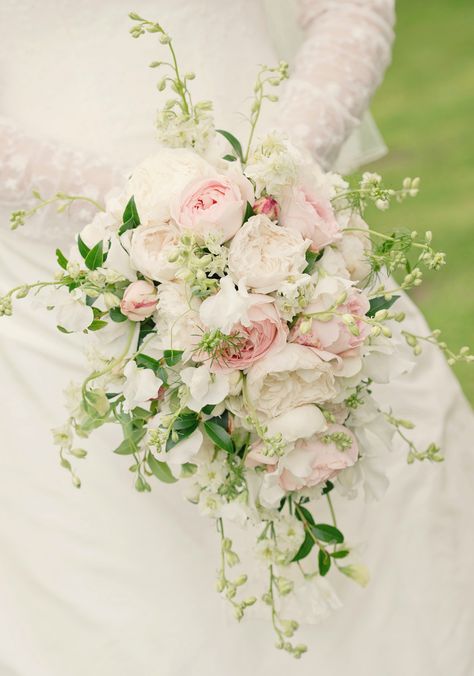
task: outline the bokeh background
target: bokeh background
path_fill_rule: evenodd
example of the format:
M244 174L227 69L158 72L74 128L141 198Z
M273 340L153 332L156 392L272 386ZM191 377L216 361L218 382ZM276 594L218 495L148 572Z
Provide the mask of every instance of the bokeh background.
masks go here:
M474 0L398 0L396 38L392 65L371 106L372 112L390 150L389 155L369 167L383 175L387 184L398 184L406 176L421 176L421 189L418 197L393 207L382 216L374 214L387 227L406 227L419 230L432 230L434 247L447 253L447 265L438 272L426 275L425 283L411 295L421 308L432 328L439 328L448 345L457 348L469 344L474 351ZM460 364L454 368L468 397L474 405L474 365Z

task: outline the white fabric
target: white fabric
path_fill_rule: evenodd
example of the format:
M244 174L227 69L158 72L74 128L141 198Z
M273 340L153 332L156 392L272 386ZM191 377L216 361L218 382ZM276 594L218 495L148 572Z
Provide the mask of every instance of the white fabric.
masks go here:
M339 521L352 542L368 542L364 557L372 571L372 584L363 592L344 579L334 578L346 605L320 626L302 628L301 637L312 649L299 663L274 649L269 621L228 622L224 604L213 590L218 542L211 525L181 498L178 487L154 483L152 494L135 494L126 460L110 453L117 441L115 429L101 430L87 446L91 454L79 467L84 488L73 490L65 472L59 468L48 430L63 420L62 388L81 375L81 358L75 337L56 333L51 316L32 311L28 300L18 304L15 318L0 320L1 443L0 470L0 668L1 676L239 676L243 673L270 676L324 674L366 676L469 676L474 670L471 642L474 625L472 518L474 511L472 440L474 436L472 415L453 376L436 349L427 349L411 376L393 383L390 393L380 394L401 415L418 419L417 439L441 442L448 459L443 465L407 467L402 452L386 457L392 483L384 502L369 506L336 498ZM0 145L1 178L0 289L45 276L54 266L50 240L53 227L61 227L52 212L15 234L7 231L8 212L24 195L31 177L38 174L59 188L68 188L70 152L107 156L109 161L84 159L83 169L73 167L78 186L97 183L106 192L118 173L153 149L154 72L145 68L159 50L151 38L135 42L127 36L126 0L96 2L4 0L0 6L1 113L17 122L18 137L8 132L6 139L31 137L39 140L22 143L21 152ZM256 64L276 60L261 3L254 1L141 0L134 9L145 16L161 20L171 33L186 68L198 70L197 92L217 100L217 118L223 127L240 132L244 123L230 111L244 109ZM43 154L31 150L53 138L56 149L46 167ZM427 330L419 312L404 298L414 328L419 332ZM370 37L378 43L386 29L372 22ZM5 196L6 181L20 177L17 191ZM346 30L354 30L362 2L353 2L357 8ZM351 119L360 115L367 101L350 110ZM375 55L371 52L360 59L367 69ZM325 41L325 54L330 55L334 43ZM69 225L69 238L78 220L71 217ZM314 2L315 10L328 4ZM339 60L352 57L342 51Z

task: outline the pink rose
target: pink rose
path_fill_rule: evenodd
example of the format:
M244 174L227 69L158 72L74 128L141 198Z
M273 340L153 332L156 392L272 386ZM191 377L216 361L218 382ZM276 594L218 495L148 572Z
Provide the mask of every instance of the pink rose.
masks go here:
M233 343L210 365L210 370L214 372L230 372L236 369L244 370L252 364L266 356L271 352L276 352L283 348L286 343L288 332L288 327L281 319L274 305L268 296L257 294L251 294L248 299L252 301L246 312L246 323L237 322L232 328L230 334L233 338ZM199 359L203 358L202 354Z
M296 442L294 449L280 461L284 468L279 479L280 486L286 491L300 490L301 488L319 485L335 478L340 471L354 465L358 458L358 446L354 434L347 428L341 425L330 425L326 432Z
M216 176L211 178L197 179L188 184L171 206L171 215L181 230L190 230L202 243L208 234L217 235L220 243L224 242L232 238L241 227L247 203L253 201L253 189L250 183L243 175L233 176L232 180L224 176Z
M351 288L346 302L337 308L337 314L328 321L320 321L316 318L312 319L309 331L302 333L301 328L304 319L299 319L291 331L290 342L296 343L341 356L350 356L351 351L359 347L365 340L370 332L370 326L361 319L366 315L370 307L369 301L365 295L357 289ZM359 335L354 335L342 320L342 314L351 314ZM309 305L304 311L309 314L321 309Z
M255 214L262 214L274 221L278 221L280 214L280 208L278 202L273 197L269 196L265 196L260 198L255 202L253 206L253 210Z
M152 283L144 280L140 280L131 283L126 289L120 305L121 312L125 315L132 321L141 321L152 315L156 308L158 299L157 290Z
M283 226L299 231L304 237L312 241L311 250L318 251L341 238L341 229L337 221L330 201L326 198L314 196L301 187L293 187L285 190L281 202L281 216L280 221Z

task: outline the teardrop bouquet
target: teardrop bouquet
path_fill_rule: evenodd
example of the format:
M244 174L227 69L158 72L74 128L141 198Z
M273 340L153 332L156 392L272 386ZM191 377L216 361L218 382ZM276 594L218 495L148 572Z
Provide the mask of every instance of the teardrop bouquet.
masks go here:
M405 179L400 189L385 188L379 175L367 172L352 186L338 174L323 171L313 159L278 129L255 135L262 105L277 99L274 92L289 73L285 63L259 70L249 118L250 134L245 148L232 133L214 127L211 101L192 102L189 85L194 73L181 74L171 38L160 25L132 13L132 37L155 34L170 58L150 65L163 73L157 88L173 92L157 115L157 151L131 171L130 181L103 204L95 203L96 212L68 252L56 251L59 270L54 279L16 287L0 299L0 314L12 314L12 300L35 293L56 311L59 331L82 333L92 362L90 376L68 392L69 415L65 425L53 431L62 466L70 472L75 486L81 486L72 462L87 455L81 444L99 426L112 422L121 427L123 440L113 453L129 457L136 490L150 492L153 481L184 485L186 497L215 522L222 546L217 587L240 620L251 605L262 603L274 628L278 647L300 658L307 646L292 642L299 623L289 611L309 596L321 610L338 604L326 578L339 573L365 585L369 577L336 521L335 503L364 491L367 498L381 497L384 488L383 457L397 433L408 444L408 461L442 461L440 450L434 443L418 450L407 435L413 424L379 407L371 388L407 368L407 352L421 353L423 341L439 344L438 331L423 337L410 333L396 304L401 293L422 283L423 268L437 270L445 263L444 255L432 249L431 235L401 230L388 234L371 229L362 217L367 204L381 209L418 193L418 179ZM226 528L229 522L238 524L252 543L254 562L246 574L232 573L240 558ZM15 229L51 201L36 192L34 208L12 213L11 224ZM246 593L247 579L266 570L265 585L256 596ZM59 193L53 197L61 211L86 196ZM473 359L466 347L456 354L440 343L450 362ZM393 272L402 280L397 285L389 278Z

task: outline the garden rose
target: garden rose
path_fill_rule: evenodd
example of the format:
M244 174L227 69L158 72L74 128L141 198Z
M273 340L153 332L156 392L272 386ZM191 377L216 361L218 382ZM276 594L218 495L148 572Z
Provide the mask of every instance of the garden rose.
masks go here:
M182 148L161 148L156 154L146 159L134 169L129 180L128 189L129 196L134 196L141 223L145 225L154 225L162 223L170 219L170 203L183 189L190 181L215 174L214 168L194 151Z
M230 245L229 254L229 271L235 282L243 281L247 286L260 293L266 293L277 290L288 277L302 273L307 264L305 254L310 243L298 232L278 226L267 217L263 215L257 215L250 218L236 234Z
M130 254L131 264L146 277L161 282L172 280L176 273L176 264L170 263L169 258L175 246L178 242L180 234L177 228L172 223L164 223L152 226L140 226L133 230L131 241Z
M121 312L125 315L132 321L141 321L147 318L153 314L156 308L158 299L157 290L152 283L144 280L138 280L130 284L126 289L120 304Z
M267 418L275 417L295 407L310 403L321 403L331 399L336 395L335 380L332 364L324 361L310 348L295 344L287 344L282 350L268 355L250 367L247 377L246 387L247 395L257 411Z
M341 470L350 467L356 463L358 458L358 446L354 434L347 428L341 425L330 425L326 432L305 439L301 439L296 442L294 449L283 458L280 462L282 469L279 482L284 491L291 491L323 484L329 480L333 480Z
M209 234L215 236L220 244L233 237L242 224L247 204L253 201L253 189L250 182L242 175L238 176L235 172L232 177L217 175L207 178L202 178L189 182L179 196L172 201L171 214L181 230L189 230L196 236L197 240L203 242Z
M222 372L246 368L272 351L280 349L285 345L288 333L287 323L282 321L271 297L261 294L249 294L242 284L236 289L232 279L227 276L221 279L219 292L203 301L200 310L200 318L206 328L219 329L224 333L234 337L227 347L211 365L211 371ZM209 359L208 355L199 353L195 357L199 360Z
M284 227L298 231L306 238L311 239L311 247L312 251L318 251L341 238L341 229L336 220L334 211L330 202L327 198L315 196L301 187L291 187L284 191L280 201L281 205L281 213L280 222Z

